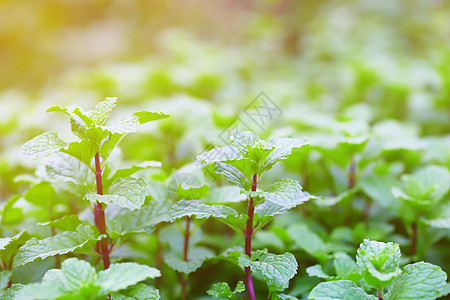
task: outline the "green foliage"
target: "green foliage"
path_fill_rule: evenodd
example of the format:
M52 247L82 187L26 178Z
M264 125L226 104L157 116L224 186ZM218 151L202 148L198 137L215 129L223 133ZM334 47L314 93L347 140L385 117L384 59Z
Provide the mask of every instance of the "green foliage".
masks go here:
M338 279L342 280L319 283L311 292L308 299L378 299L374 296L366 293L367 285L371 286L377 290L379 295L388 300L425 299L437 299L444 288L447 276L440 267L424 262L420 262L407 265L401 269L399 268L400 260L400 250L398 244L365 240L359 247L357 255L357 268L353 260L345 254L336 254L334 264ZM331 277L324 273L319 266L313 269L309 268L309 275L327 279L331 279ZM383 296L385 288L389 287L387 293ZM365 284L361 284L360 278L364 279Z
M131 290L127 290L127 288L147 278L154 278L160 276L160 272L156 269L134 263L126 263L112 264L109 269L98 272L88 263L75 258L71 258L63 261L61 269L54 269L47 271L43 278L42 283L31 283L22 288L16 297L25 297L32 299L99 299L106 296L109 293L124 290L117 294L113 294L118 300L130 293L138 296L138 292L143 293L141 286L139 292L134 286ZM150 299L159 299L156 295ZM144 288L144 292L149 293Z

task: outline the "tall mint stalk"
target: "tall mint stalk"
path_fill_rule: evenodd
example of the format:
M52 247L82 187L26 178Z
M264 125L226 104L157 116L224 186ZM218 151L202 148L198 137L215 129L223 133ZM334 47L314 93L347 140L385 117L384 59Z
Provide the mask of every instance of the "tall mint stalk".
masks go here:
M230 137L231 145L220 148L215 148L198 156L197 161L202 164L206 165L206 169L225 176L228 180L239 188L240 192L247 195L248 207L246 214L240 214L231 207L220 205L207 205L192 201L176 208L179 216L190 215L214 217L225 223L244 236L244 252L240 253L235 250L229 250L225 256L235 258L235 263L245 270L245 284L249 300L262 299L256 294L253 283L253 274L257 274L267 283L269 290L269 298L287 287L290 279L296 274L298 265L294 257L290 252L279 255L269 253L265 250L252 251L252 240L256 232L271 220L273 216L286 213L292 208L304 202L316 198L303 191L298 182L290 179L282 179L273 183L263 191L259 191L258 183L264 173L269 170L280 160L286 159L296 148L300 148L307 144L305 139L285 138L273 138L266 142L253 133L248 131L236 132ZM209 294L220 297L223 287L234 295L243 289L238 285L233 293L225 282L215 285ZM266 268L271 268L274 272L264 272Z
M111 177L107 178L106 185L103 175L108 159L115 148L125 135L136 131L141 124L154 120L165 118L164 114L145 111L136 112L131 116L123 118L117 122L107 122L110 112L116 106L117 98L108 98L96 105L94 110L84 112L81 108L72 106L64 108L59 106L54 106L48 109L47 112L62 112L70 117L70 127L73 134L79 139L68 143L58 138L57 133L49 132L39 135L28 142L21 148L24 155L32 159L53 156L44 162L53 173L58 174L59 179L64 178L66 172L77 178L67 178L66 181L80 183L81 187L74 190L93 204L93 210L95 225L100 237L96 238L94 232L89 238L96 243L95 251L100 255L105 270L110 267L110 253L113 247L109 245L109 236L106 224L105 211L108 204L115 203L122 207L132 210L139 208L143 205L148 185L145 181L128 176L143 167L135 167L117 172ZM86 233L90 231L91 227L83 227L82 222L77 221L81 227L73 228L77 233L85 238ZM61 164L74 170L54 169L61 168ZM64 250L55 249L56 253L65 254ZM59 240L61 236L53 234L55 240ZM25 263L29 260L19 261L18 265ZM148 164L153 167L156 164ZM91 180L96 182L86 182ZM35 254L39 257L39 253Z
M102 203L96 201L94 205L94 217L95 223L101 235L107 235L106 226L105 213ZM102 257L103 263L104 265L104 269L108 269L110 265L109 251L108 240L107 236L104 236L101 240L97 242L97 250ZM95 155L95 168L97 195L103 195L102 172L100 161L100 156L98 151Z
M253 220L255 207L253 201L253 197L248 196L248 217L246 226L245 237L245 254L251 259L251 246L253 231ZM250 300L255 300L256 299L254 290L253 283L252 275L250 267L245 267L246 279L246 284ZM252 175L252 187L251 191L256 192L258 182L257 181L257 174Z

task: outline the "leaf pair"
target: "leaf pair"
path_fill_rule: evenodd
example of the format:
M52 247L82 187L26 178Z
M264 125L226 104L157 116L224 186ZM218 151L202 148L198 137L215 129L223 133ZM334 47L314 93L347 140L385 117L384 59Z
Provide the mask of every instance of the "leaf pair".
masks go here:
M46 272L41 283L34 283L26 285L17 295L17 299L66 299L66 297L72 299L98 299L111 293L112 299L126 299L126 294L139 292L144 292L148 295L142 299L159 299L159 292L142 285L131 287L135 284L148 278L153 278L161 276L160 272L156 269L135 263L122 263L112 264L109 269L98 272L87 262L73 258L69 258L62 263L61 269L53 269ZM132 290L126 290L128 287Z
M379 291L381 295L386 287L390 286L387 293L383 297L384 300L409 300L416 299L433 300L437 298L444 287L446 279L446 273L442 271L440 267L424 262L419 262L405 266L402 271L399 267L400 261L400 250L398 245L393 243L384 243L375 241L365 240L359 247L357 257L357 263L360 270L366 283L375 288ZM375 296L367 294L365 290L349 280L339 280L322 283L316 286L311 292L308 299L315 300L327 300L350 299L373 300L377 299ZM343 274L338 274L342 279Z

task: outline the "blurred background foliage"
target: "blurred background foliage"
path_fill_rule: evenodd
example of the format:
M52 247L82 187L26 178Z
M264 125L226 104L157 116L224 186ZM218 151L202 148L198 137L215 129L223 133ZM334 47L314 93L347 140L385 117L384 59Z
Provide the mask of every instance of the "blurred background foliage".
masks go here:
M361 180L371 175L399 177L427 164L439 164L450 168L450 2L443 0L358 0L244 1L232 0L206 1L168 0L90 1L2 0L0 8L0 204L29 186L16 175L32 172L37 163L24 160L19 153L20 146L32 137L45 131L66 128L66 120L44 112L51 105L91 107L106 97L119 97L118 109L113 117L135 110L146 109L170 114L172 118L145 127L136 135L127 137L121 145L123 158L130 161L159 160L163 162L163 180L176 169L192 161L211 142L221 146L221 134L262 91L281 108L281 117L273 118L260 134L264 137L277 136L310 137L312 147L290 159L272 177L286 171L312 193L326 196L324 207L313 208L306 206L301 213L281 218L257 240L256 245L270 248L274 233L291 222L289 218L302 220L323 236L338 224L350 223L347 215L331 220L321 213L342 200L344 212L348 209L347 168L356 162ZM399 242L401 246L409 244L402 236L407 234L396 217L382 210L390 205L385 203L372 211L381 223L370 228L366 223L358 223L352 237L354 247L365 237ZM448 272L448 237L439 249L432 250L427 254ZM364 196L354 206L364 216ZM334 230L330 244L344 232ZM67 131L61 134L63 139L71 134ZM296 293L303 294L299 283ZM191 280L205 280L200 275ZM272 245L276 250L284 247Z

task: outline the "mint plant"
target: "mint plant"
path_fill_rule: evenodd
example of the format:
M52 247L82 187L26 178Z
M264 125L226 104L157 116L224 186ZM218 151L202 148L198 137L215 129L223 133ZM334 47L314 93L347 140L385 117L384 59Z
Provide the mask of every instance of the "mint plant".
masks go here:
M312 300L341 299L362 299L395 300L420 299L433 300L438 298L444 287L447 277L446 273L442 271L440 267L424 262L419 262L407 265L400 269L400 262L401 255L399 245L394 243L386 243L368 240L364 240L361 244L358 250L356 259L358 268L354 268L354 261L345 258L346 263L342 264L344 262L343 258L336 258L336 261L341 260L336 265L337 276L333 278L326 275L321 277L329 278L332 281L321 283L312 290L308 298ZM344 269L344 265L352 272L342 272ZM371 293L372 288L376 290L377 297ZM360 276L354 276L358 274L359 272ZM350 278L349 274L353 274Z
M291 154L294 149L299 148L307 144L306 140L302 140L290 138L273 138L266 142L251 132L243 131L230 136L231 145L220 148L215 148L198 156L197 161L219 174L223 175L231 182L240 188L242 193L247 194L247 215L241 215L232 209L225 207L216 207L212 206L208 208L210 214L224 222L244 235L244 253L235 256L237 264L245 270L245 283L249 299L255 300L256 296L253 284L253 273L262 279L269 285L269 297L275 295L277 291L285 289L289 281L297 273L297 262L293 255L289 253L278 255L267 253L263 251L252 252L252 237L260 229L275 215L285 213L290 209L314 197L307 193L302 191L298 182L290 179L282 179L272 184L264 191L258 190L258 184L263 174L272 168L277 161L285 159Z
M406 174L401 177L401 185L392 187L392 193L395 198L400 200L399 207L402 212L400 216L406 227L410 229L411 239L411 248L410 256L416 256L420 227L424 233L429 224L435 224L435 222L429 220L436 218L436 215L439 215L445 205L440 203L450 188L450 173L447 168L440 166L435 166L431 165L420 169L412 174ZM421 247L424 249L420 255L423 256L427 247Z
M116 104L118 98L106 98L106 100L97 104L94 110L84 112L81 108L72 106L65 108L55 105L46 111L51 112L62 112L70 117L71 132L79 139L68 143L59 138L55 132L49 132L39 135L23 145L21 151L27 158L34 159L52 156L43 160L45 167L44 179L52 183L58 182L63 184L62 189L83 197L94 205L93 211L95 227L79 219L75 214L53 221L51 216L48 225L63 231L44 240L32 239L24 245L14 259L14 266L24 265L37 259L74 252L91 253L90 248L95 244L95 252L100 255L105 270L110 267L110 253L117 245L118 240L109 241L113 236L115 232L108 232L105 210L106 206L113 203L118 206L132 210L141 208L148 193L148 183L143 179L139 179L129 176L141 169L159 164L152 162L123 169L113 170L107 163L118 143L129 133L135 132L140 125L151 121L169 117L165 114L146 111L135 112L132 116L126 117L117 122L107 122L110 113ZM41 186L36 193L41 195L45 186Z

